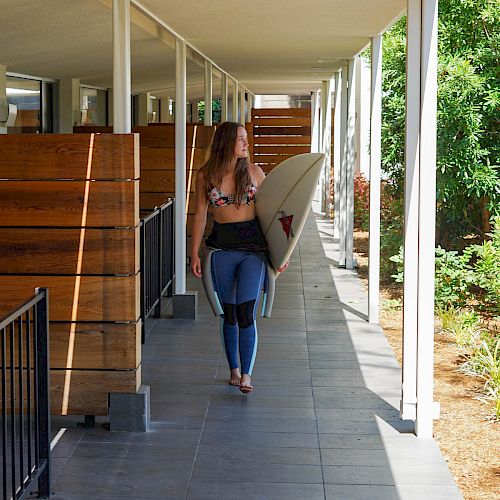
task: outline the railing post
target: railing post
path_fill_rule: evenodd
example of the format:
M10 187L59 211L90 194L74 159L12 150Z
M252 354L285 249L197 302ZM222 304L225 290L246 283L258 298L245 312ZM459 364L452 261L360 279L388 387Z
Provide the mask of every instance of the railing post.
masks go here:
M46 465L39 478L39 497L46 498L50 498L50 476L51 472L50 453L50 398L49 351L49 340L48 336L49 328L49 317L48 313L49 293L47 288L36 288L36 294L43 294L43 298L36 304L36 323L37 327L36 344L36 354L38 358L38 394L39 400L37 409L39 430L39 460L46 460Z
M140 292L140 301L141 315L140 313L141 321L141 343L144 344L145 342L145 325L146 315L145 292L146 294L145 285L145 274L146 270L145 259L145 224L143 219L140 222Z

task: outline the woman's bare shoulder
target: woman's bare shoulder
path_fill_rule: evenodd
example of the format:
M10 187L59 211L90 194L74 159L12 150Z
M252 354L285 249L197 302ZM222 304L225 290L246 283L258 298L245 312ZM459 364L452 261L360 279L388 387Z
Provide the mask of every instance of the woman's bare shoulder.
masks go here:
M265 174L261 167L258 166L252 163L249 163L249 167L250 175L252 179L252 181L256 181L258 185L264 180L265 176Z

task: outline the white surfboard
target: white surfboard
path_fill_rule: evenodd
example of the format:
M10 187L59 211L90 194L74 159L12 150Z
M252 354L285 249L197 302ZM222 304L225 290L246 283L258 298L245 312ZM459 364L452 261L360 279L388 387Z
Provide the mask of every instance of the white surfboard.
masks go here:
M255 201L256 213L261 227L269 247L271 262L275 270L283 266L289 259L297 243L310 209L319 176L325 160L325 155L321 153L305 153L289 158L277 166L268 174L256 193Z

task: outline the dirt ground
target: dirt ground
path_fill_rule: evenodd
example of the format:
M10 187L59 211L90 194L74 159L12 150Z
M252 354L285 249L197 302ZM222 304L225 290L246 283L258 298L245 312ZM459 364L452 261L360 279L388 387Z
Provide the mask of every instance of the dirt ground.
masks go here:
M479 395L480 381L458 371L462 352L443 333L439 333L440 327L436 324L435 349L435 374L434 399L441 404L441 418L435 422L434 435L463 495L466 500L489 500L500 499L500 424L492 422L488 417L489 407L475 398ZM402 353L402 311L393 301L402 297L402 288L395 283L383 283L381 287L381 324L400 364ZM368 263L368 233L356 229L354 244L360 277L367 287Z

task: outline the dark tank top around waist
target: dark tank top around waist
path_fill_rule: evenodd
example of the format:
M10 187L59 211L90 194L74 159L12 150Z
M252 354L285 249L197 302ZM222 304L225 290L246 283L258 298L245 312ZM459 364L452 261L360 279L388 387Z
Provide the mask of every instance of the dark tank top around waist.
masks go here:
M214 221L213 229L207 238L206 243L208 247L226 250L241 251L256 254L265 261L269 263L269 257L267 243L264 236L257 219L254 219L249 221L229 223L218 223Z

